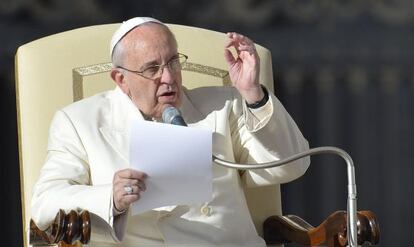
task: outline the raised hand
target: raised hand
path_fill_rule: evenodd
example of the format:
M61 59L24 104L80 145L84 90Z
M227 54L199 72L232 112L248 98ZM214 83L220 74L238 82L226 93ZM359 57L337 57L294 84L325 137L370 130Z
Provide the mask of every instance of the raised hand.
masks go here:
M260 72L260 60L253 42L249 38L237 33L231 32L227 34L228 39L225 45L224 55L229 67L229 74L233 85L239 92L246 101L250 104L261 100L264 96L263 90L260 86L259 76ZM238 57L233 56L229 49L230 47L234 47Z

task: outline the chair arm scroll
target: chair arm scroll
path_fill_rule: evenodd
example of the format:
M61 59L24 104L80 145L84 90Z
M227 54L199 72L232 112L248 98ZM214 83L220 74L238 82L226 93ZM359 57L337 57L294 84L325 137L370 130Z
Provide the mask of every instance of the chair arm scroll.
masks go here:
M264 239L268 245L275 244L280 244L292 242L307 246L314 246L325 245L329 247L343 247L347 245L347 216L345 211L337 211L330 215L322 224L317 227L312 226L302 219L295 215L281 216L271 216L264 222L263 227ZM358 211L357 214L358 219L357 224L358 245L366 244L375 245L379 244L379 225L374 213L370 211Z

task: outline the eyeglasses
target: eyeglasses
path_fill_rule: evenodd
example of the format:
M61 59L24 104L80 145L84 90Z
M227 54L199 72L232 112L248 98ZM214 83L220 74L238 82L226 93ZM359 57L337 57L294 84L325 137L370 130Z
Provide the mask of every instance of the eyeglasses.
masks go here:
M117 67L136 74L150 80L154 80L162 76L163 71L165 67L167 67L171 73L176 73L180 71L181 71L182 67L186 62L189 56L179 53L178 54L165 64L158 65L154 65L146 68L141 71L139 71L131 70L121 66L115 66Z

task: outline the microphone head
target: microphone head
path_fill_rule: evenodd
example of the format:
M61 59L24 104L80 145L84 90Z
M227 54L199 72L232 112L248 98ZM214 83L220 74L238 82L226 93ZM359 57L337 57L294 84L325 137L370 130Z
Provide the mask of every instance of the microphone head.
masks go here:
M181 112L176 108L172 106L169 106L165 108L162 114L162 118L164 123L166 123L176 125L187 126L187 125L184 121L183 117L181 116Z

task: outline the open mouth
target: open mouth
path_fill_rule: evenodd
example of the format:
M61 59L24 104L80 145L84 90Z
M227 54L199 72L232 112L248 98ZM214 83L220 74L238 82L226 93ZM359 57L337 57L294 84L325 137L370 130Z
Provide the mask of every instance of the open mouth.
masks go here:
M166 92L162 93L159 97L159 100L162 102L170 102L170 103L174 101L175 101L176 97L176 92Z
M160 95L162 96L166 96L166 97L170 96L174 96L175 94L175 92L166 92Z

